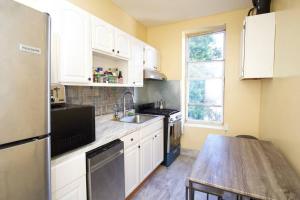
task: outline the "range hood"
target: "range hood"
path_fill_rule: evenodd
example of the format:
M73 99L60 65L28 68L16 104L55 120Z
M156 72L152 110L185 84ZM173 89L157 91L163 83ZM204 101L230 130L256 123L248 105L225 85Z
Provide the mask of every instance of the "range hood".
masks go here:
M149 80L167 80L167 77L163 74L157 71L151 70L144 70L144 79Z

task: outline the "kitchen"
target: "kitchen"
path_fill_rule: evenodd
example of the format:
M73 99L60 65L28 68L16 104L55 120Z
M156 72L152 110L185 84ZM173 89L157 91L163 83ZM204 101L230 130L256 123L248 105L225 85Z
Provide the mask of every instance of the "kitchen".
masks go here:
M298 103L300 96L298 88L300 69L296 61L300 30L297 24L300 14L300 5L297 0L249 1L211 2L207 1L177 1L172 4L163 1L83 0L17 0L2 0L0 4L1 37L0 76L1 89L0 162L0 199L113 199L300 199L300 174L299 143Z

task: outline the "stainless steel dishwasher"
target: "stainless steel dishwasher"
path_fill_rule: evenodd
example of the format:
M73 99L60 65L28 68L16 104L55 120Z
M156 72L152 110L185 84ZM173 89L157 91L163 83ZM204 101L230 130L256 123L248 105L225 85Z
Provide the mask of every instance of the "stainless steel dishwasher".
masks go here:
M86 156L87 160L87 176L88 198L90 200L125 200L125 193L124 160L124 146L122 140L116 140L112 142L88 152L87 152Z

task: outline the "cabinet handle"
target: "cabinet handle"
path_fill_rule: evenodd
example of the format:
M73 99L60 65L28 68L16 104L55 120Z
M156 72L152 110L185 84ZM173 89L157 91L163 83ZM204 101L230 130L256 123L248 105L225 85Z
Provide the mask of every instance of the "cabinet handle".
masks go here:
M131 142L132 141L135 139L131 138Z
M112 52L115 52L114 48L113 50L112 48Z

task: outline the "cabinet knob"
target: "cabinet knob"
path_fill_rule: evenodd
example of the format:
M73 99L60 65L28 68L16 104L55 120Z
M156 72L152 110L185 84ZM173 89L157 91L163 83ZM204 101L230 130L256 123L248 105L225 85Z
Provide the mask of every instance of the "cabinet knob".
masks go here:
M135 139L131 138L131 142L132 141Z
M117 53L119 54L120 52L118 49Z
M155 135L155 139L157 136L158 135Z
M138 148L142 147L140 146L139 144Z
M113 50L112 48L112 52L115 52L114 48Z
M89 76L88 81L91 81L91 78Z

